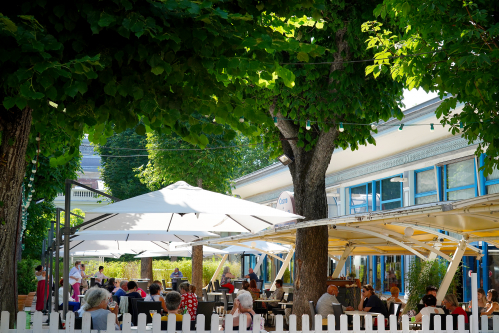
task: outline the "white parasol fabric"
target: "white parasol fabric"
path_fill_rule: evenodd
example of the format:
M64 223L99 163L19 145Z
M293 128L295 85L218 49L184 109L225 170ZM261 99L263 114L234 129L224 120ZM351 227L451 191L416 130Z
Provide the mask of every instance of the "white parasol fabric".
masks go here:
M135 256L135 258L150 257L162 257L167 256L188 257L192 257L192 247L187 247L175 248L177 246L185 243L170 243L170 250L168 251L157 252L147 251L139 255ZM207 246L203 246L203 256L222 255L227 253L226 251Z
M233 245L228 247L223 250L230 254L239 254L244 252L246 254L259 254L263 253L260 250L274 254L281 253L286 253L290 251L289 246L285 246L277 244L264 241L256 241L252 242L248 242L240 243L245 246Z
M99 240L122 241L163 241L168 242L172 241L190 242L198 240L204 237L217 236L219 235L205 231L172 231L168 232L164 230L86 230L75 233L75 235L71 237L71 241L92 241Z
M70 252L70 256L77 257L93 257L91 258L100 257L105 257L119 259L123 253L121 252L100 251L99 251L73 251L75 252ZM60 250L60 255L63 255L63 250Z
M100 241L71 241L69 248L70 253L78 251L86 251L93 250L123 253L132 253L137 254L144 251L155 251L153 252L168 251L169 249L169 243L162 241L107 241L104 240Z
M182 181L180 181L163 189L97 208L86 213L85 222L89 223L79 230L162 230L171 231L182 230L242 232L256 232L276 224L303 218L303 217L252 202L194 187Z

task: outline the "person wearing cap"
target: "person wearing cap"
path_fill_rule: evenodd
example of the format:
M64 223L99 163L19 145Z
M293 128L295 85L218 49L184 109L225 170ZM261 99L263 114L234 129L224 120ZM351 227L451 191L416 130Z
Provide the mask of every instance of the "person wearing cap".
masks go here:
M434 286L430 285L431 286L426 287L426 295L434 295L432 296L436 297L438 289ZM424 304L422 299L419 304Z

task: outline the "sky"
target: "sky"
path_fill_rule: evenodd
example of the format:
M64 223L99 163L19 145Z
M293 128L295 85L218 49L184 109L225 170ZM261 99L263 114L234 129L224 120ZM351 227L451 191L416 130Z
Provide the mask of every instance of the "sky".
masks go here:
M403 102L406 106L403 110L410 108L416 105L420 104L438 96L438 94L436 93L431 93L427 94L424 90L420 88L421 89L413 89L410 91L406 89L404 89L404 97Z

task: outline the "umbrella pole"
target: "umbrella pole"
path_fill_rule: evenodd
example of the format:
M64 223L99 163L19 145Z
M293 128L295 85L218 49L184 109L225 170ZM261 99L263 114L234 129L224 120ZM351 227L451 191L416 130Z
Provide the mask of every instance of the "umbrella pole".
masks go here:
M66 314L68 311L69 280L69 258L70 228L71 194L71 181L68 179L66 179L65 186L65 217L63 233L64 233L64 247L63 268L64 266L63 277L64 281L63 286L63 317L66 318Z
M216 270L210 282L212 282L212 285L216 278L220 272L224 264L228 257L228 254L225 254L222 259L222 260Z
M56 242L55 249L55 281L56 285L55 290L56 288L55 297L55 306L56 312L58 312L60 303L59 296L58 288L59 280L59 262L60 252L59 254L60 248L60 215L61 209L57 207L56 212L56 229L55 242Z

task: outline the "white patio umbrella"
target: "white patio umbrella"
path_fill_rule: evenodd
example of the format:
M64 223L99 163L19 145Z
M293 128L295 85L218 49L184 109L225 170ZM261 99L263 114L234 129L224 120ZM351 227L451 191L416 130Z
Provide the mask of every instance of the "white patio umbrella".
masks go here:
M120 252L100 251L73 251L75 252L70 252L70 256L83 258L86 257L93 257L91 258L99 257L103 257L119 259L123 253L124 252ZM63 255L63 250L60 250L60 255Z
M70 241L69 252L84 251L95 250L106 251L114 253L116 252L127 253L132 253L137 254L144 251L153 251L157 252L162 251L169 251L169 243L162 241L116 241L105 240L101 241Z
M254 241L252 242L247 242L241 243L243 246L236 245L230 246L224 249L228 254L237 254L241 253L250 254L259 254L263 253L260 250L274 254L281 253L286 253L290 251L290 247L277 244L264 241Z
M181 257L192 257L192 247L175 248L175 246L180 244L170 243L170 250L168 251L157 252L147 251L139 255L135 256L135 258L152 257L174 256ZM222 255L227 253L226 251L207 246L203 246L203 256L210 256L218 254Z
M194 187L182 181L180 181L163 189L97 208L86 213L85 224L80 230L164 230L168 231L185 230L192 230L240 232L256 232L276 224L298 219L303 219L303 217L252 202Z
M71 241L89 241L100 240L123 241L163 241L168 242L173 241L192 242L204 237L215 236L219 235L205 231L172 231L168 232L164 230L154 230L156 231L148 230L86 230L84 231L78 232L71 236Z

